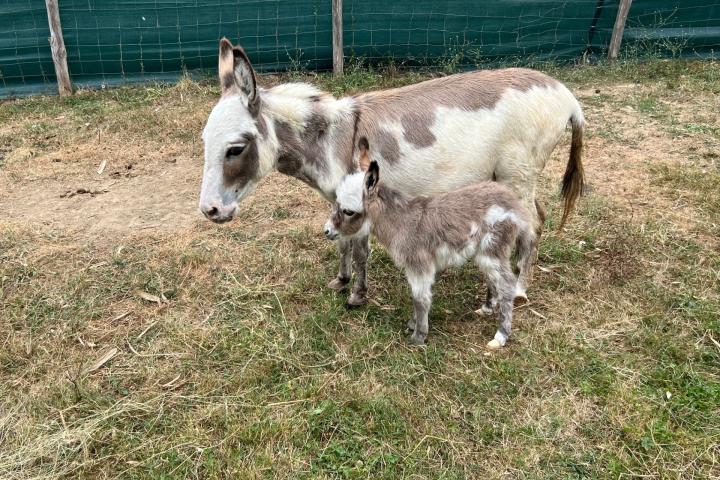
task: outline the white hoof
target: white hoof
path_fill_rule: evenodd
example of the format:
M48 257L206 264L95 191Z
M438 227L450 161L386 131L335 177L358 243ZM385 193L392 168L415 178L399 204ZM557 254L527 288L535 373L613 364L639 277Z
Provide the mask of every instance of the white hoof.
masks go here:
M498 340L494 339L487 343L487 348L490 350L497 350L501 348L502 348L502 346L500 342Z
M494 313L492 308L484 304L479 309L474 312L481 315L491 315Z

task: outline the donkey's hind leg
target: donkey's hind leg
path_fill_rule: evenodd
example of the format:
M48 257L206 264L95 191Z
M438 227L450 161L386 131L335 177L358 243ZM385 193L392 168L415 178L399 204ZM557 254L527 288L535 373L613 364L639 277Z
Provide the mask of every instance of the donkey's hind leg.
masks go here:
M342 238L337 241L338 249L340 256L340 265L338 274L333 280L329 282L328 287L333 290L338 291L342 291L347 286L351 279L352 272L351 268L352 252L352 240Z
M527 302L527 295L526 291L532 280L533 268L535 262L537 258L537 234L530 228L520 228L516 242L517 266L519 271L517 281L515 293L515 305Z
M355 282L352 289L351 294L347 302L349 306L360 306L367 303L367 265L370 249L369 236L354 238L352 242L352 252L353 268L355 272Z
M544 225L547 218L547 212L545 208L539 200L535 197L534 202L536 215L538 224L536 230L536 235L538 238L541 236L544 229Z

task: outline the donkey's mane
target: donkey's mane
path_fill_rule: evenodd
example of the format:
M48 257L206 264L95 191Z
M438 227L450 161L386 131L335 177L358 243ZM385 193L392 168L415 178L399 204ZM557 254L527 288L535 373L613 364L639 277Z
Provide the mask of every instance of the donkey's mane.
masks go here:
M305 126L305 122L312 112L314 104L335 102L334 97L310 84L304 83L284 83L266 90L261 90L261 96L263 103L263 112L274 119L288 123L296 130L302 130Z
M325 94L325 93L312 84L299 82L291 82L277 85L266 90L273 93L273 94L302 99L309 99L314 96L319 96Z

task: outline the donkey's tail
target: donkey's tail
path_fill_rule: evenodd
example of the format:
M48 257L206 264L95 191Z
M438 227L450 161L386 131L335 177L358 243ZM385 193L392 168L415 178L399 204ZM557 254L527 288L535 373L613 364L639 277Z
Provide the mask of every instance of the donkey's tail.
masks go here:
M526 225L520 228L516 241L516 250L517 266L519 271L518 276L515 296L527 299L526 290L532 280L532 275L533 265L537 256L537 236L531 223L527 223Z
M584 185L584 173L582 161L584 119L582 111L578 105L570 120L572 131L570 154L568 162L562 183L562 193L564 200L564 208L560 228L564 226L570 214L574 207L576 201L582 192Z

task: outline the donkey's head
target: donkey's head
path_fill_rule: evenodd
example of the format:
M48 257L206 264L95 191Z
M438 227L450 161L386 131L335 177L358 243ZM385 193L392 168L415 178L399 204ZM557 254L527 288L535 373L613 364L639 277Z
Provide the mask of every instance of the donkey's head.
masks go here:
M205 162L199 209L210 220L221 223L231 220L237 211L238 203L255 188L260 179L272 171L273 157L268 151L264 141L266 133L265 122L260 114L261 104L260 92L257 87L255 73L245 52L239 47L235 47L224 37L220 42L219 59L219 73L222 96L211 112L203 132Z
M336 191L336 200L333 206L330 217L325 225L325 235L332 240L342 237L350 238L358 236L368 236L371 226L371 220L368 214L368 205L377 198L377 187L379 179L379 167L376 161L370 162L368 154L368 143L366 138L362 137L359 142L360 158L360 165L362 169L367 169L367 172L361 171L345 176Z

